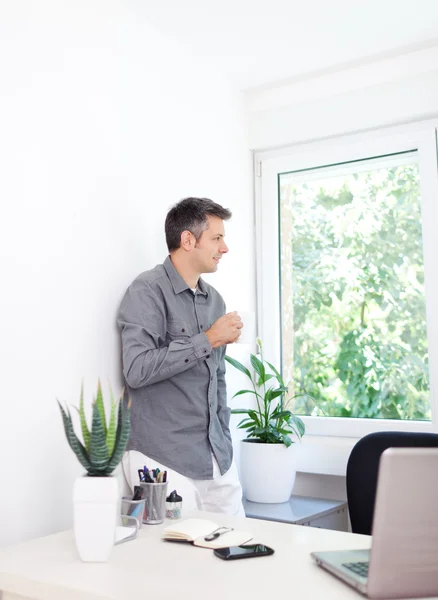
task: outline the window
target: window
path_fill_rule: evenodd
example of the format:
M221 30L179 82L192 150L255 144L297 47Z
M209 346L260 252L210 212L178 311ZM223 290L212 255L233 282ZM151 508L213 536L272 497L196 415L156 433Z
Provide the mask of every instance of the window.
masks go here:
M267 355L282 365L284 378L288 381L293 411L305 416L308 435L357 437L372 431L390 429L437 430L438 422L433 377L438 365L438 321L435 314L438 303L438 193L436 123L428 122L294 147L287 150L259 153L255 157L261 176L256 178L257 260L259 331Z
M280 272L280 303L282 370L293 396L291 403L296 414L319 416L422 420L430 420L428 352L426 325L421 209L417 151L388 157L305 171L279 174Z

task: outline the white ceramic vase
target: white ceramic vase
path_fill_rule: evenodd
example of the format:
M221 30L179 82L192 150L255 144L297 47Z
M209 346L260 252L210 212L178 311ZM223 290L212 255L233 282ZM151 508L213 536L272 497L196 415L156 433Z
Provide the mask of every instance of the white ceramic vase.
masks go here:
M82 476L75 480L73 496L74 516L74 532L77 549L81 560L85 562L103 562L107 561L114 545L117 521L119 497L119 485L116 477L98 477Z
M278 503L287 502L291 495L295 481L296 473L297 456L299 449L299 443L294 443L288 448L283 444L266 444L242 440L241 445L240 463L241 481L244 495L248 501L263 503Z

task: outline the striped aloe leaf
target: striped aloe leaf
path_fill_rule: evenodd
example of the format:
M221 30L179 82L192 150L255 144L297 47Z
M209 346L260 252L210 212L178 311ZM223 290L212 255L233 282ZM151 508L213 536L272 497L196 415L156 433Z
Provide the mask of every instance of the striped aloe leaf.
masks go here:
M89 451L89 447L90 433L87 424L85 415L84 404L84 392L83 381L81 387L80 404L79 413L82 433L84 444L88 453Z
M89 454L90 464L93 469L99 471L105 469L109 461L109 456L106 444L106 436L98 403L96 399L93 408L92 427L90 434L90 445Z
M116 411L117 405L114 399L111 387L110 385L110 416L108 428L106 436L106 440L107 448L109 456L112 456L114 448L116 437L116 429L117 425L116 420Z
M122 400L120 400L119 405L118 418L118 422L115 445L112 457L111 458L108 467L112 471L120 461L128 443L130 432L130 401L129 401L126 409L122 412Z
M98 408L100 414L101 420L105 435L106 437L107 429L105 410L101 385L100 378L98 381L98 387L97 391L96 400L95 402Z
M89 461L86 449L84 447L79 440L74 432L73 426L70 414L66 412L59 401L58 402L62 416L64 428L68 443L78 458L81 464L88 470L89 465Z

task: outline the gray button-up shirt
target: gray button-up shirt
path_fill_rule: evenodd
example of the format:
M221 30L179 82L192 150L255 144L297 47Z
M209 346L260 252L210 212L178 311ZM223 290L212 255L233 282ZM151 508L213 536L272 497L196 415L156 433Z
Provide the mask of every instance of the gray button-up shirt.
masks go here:
M131 402L131 434L127 450L137 450L187 477L195 479L213 479L212 451L223 475L230 467L233 453L229 426L230 410L227 406L225 376L225 345L213 350L204 332L219 318L225 314L225 304L219 292L199 278L197 292L193 293L167 257L163 264L139 275L128 289L122 301L118 316L118 323L122 333L123 359L123 370Z

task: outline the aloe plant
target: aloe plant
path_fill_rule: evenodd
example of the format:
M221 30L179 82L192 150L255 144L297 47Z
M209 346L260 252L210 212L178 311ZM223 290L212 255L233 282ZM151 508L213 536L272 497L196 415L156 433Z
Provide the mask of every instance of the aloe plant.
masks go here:
M91 428L88 427L85 415L83 384L81 388L79 413L83 444L75 433L69 409L64 409L58 399L58 404L60 408L67 440L79 461L86 470L89 476L110 476L120 461L126 448L130 432L130 400L126 409L122 411L122 401L123 393L117 404L111 391L109 418L108 424L106 417L101 384L99 379L97 393L93 403Z

